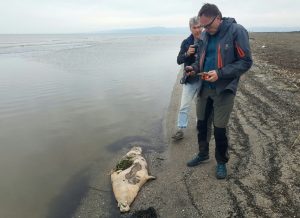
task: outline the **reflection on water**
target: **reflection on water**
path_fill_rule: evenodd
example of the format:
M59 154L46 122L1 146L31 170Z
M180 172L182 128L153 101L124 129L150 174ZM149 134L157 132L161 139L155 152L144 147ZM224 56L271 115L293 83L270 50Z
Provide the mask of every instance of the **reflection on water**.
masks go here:
M91 166L96 166L99 171L97 178L99 186L107 187L107 173L114 164L113 160L120 154L119 150L134 143L142 144L146 149L157 144L156 139L161 132L161 124L177 74L176 56L183 36L138 36L56 35L49 36L45 35L1 36L0 37L0 143L0 217L54 217L71 215L88 187L89 179L98 172L90 172Z

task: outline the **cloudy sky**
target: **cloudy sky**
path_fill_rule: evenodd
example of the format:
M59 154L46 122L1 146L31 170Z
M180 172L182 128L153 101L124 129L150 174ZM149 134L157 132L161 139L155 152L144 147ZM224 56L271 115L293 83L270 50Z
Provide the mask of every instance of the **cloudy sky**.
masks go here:
M196 15L203 4L209 1L189 0L0 0L1 5L0 12L1 16L0 21L0 33L65 33L90 32L113 29L126 28L134 28L158 26L173 27L183 27L188 25L188 19L192 16ZM208 2L217 4L224 16L237 18L235 19L247 28L258 27L299 27L300 13L300 0L253 0L249 1L235 0L213 0Z

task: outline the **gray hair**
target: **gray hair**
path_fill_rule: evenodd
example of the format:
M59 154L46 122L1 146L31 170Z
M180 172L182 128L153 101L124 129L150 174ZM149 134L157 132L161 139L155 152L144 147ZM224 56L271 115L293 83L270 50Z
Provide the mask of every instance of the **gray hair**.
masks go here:
M192 28L192 26L199 24L199 17L197 16L190 18L189 23L190 28Z

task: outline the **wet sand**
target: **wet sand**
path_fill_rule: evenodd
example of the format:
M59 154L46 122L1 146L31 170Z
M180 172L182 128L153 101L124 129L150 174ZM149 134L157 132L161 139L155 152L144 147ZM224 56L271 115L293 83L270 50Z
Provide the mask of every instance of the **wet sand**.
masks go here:
M230 151L230 160L228 166L228 176L226 180L220 181L215 178L214 139L211 140L210 151L210 160L206 163L193 168L186 167L186 162L197 153L197 144L194 106L190 118L190 124L184 139L176 143L172 142L170 138L175 129L176 122L182 88L179 84L178 78L173 90L168 112L165 117L163 131L165 136L164 140L167 146L164 151L151 151L145 152L151 174L157 176L156 180L147 183L142 189L131 207L131 212L120 215L109 185L106 190L99 190L95 187L90 188L87 196L82 200L81 205L77 210L74 217L193 217L300 217L300 169L299 165L300 143L300 76L299 72L300 64L299 33L252 33L251 37L254 65L241 79L229 125Z

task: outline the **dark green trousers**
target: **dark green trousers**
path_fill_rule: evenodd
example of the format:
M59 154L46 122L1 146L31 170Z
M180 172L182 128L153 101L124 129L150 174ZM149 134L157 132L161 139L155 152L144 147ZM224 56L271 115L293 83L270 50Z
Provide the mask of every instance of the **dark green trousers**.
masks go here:
M211 89L204 86L197 99L197 110L198 124L197 122L198 135L199 153L202 155L209 155L209 145L207 137L207 120L208 114L213 113L214 134L215 138L216 147L215 152L215 157L218 163L227 163L229 159L228 154L228 141L226 129L233 107L234 103L234 99L235 95L231 91L227 90L218 95L215 89Z

